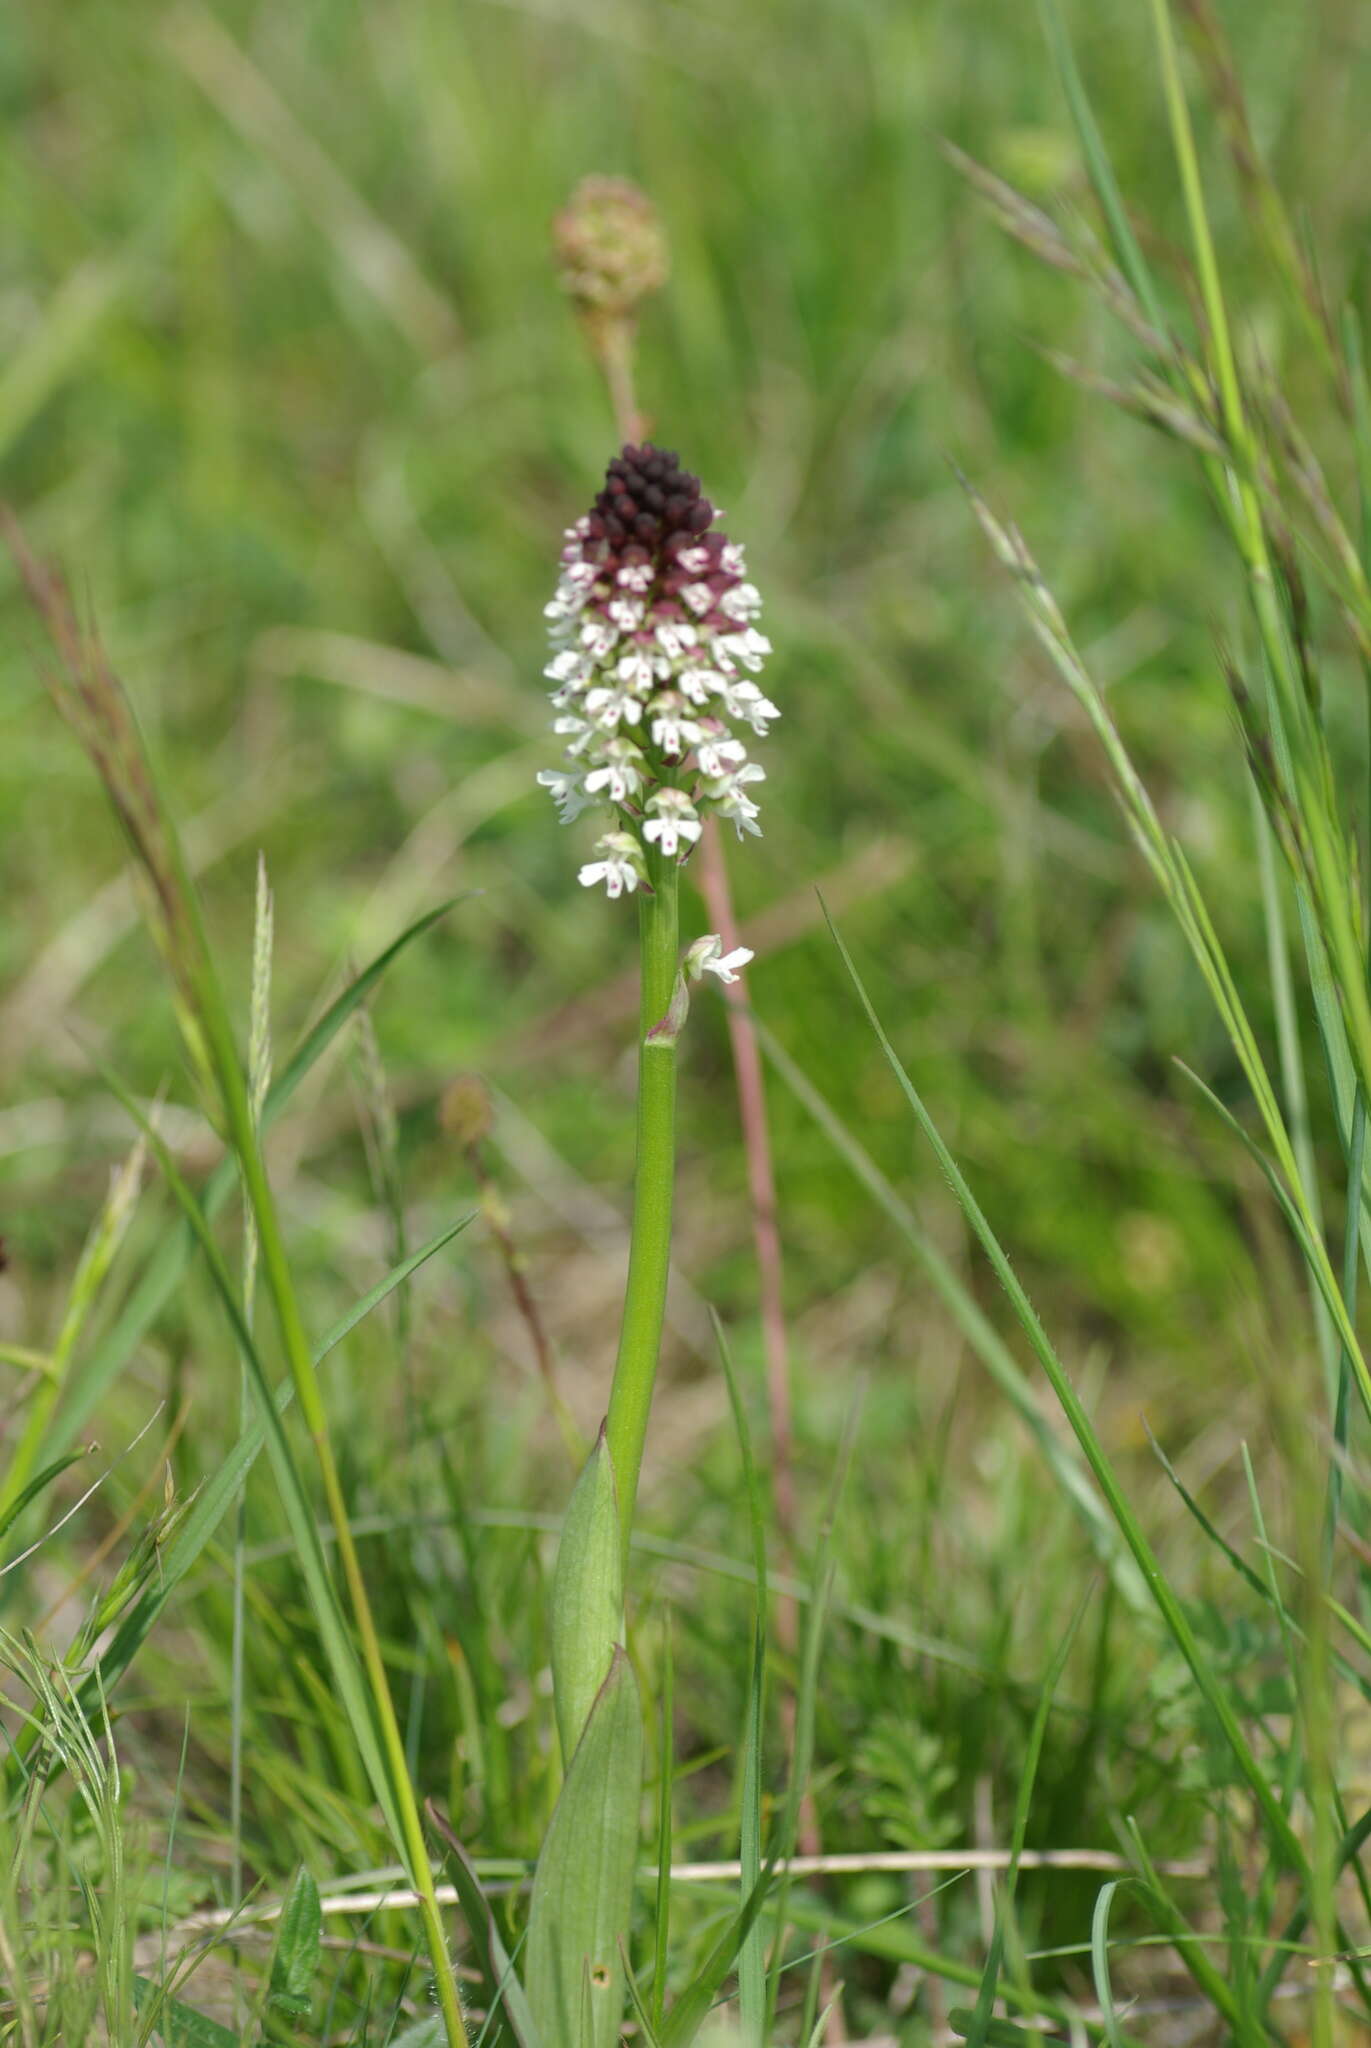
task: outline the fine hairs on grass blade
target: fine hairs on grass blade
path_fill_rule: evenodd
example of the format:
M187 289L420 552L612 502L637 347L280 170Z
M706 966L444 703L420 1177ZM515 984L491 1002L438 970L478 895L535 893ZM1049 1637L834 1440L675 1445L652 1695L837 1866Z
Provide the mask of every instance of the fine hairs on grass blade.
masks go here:
M830 920L829 927L853 986L882 1051L946 1179L983 1248L1046 1375L1090 1467L1149 1588L1167 1630L1191 1672L1199 1692L1218 1723L1238 1771L1251 1790L1274 1847L1284 1863L1303 1880L1309 1876L1305 1852L1247 1740L1228 1694L1213 1670L1183 1608L1139 1522L1090 1419L1004 1251L886 1035L843 940Z
M511 1958L504 1945L494 1911L483 1890L475 1867L444 1813L431 1800L425 1803L427 1816L442 1844L474 1948L488 2015L479 2040L491 2048L548 2048L539 2034L516 1969L517 1958Z

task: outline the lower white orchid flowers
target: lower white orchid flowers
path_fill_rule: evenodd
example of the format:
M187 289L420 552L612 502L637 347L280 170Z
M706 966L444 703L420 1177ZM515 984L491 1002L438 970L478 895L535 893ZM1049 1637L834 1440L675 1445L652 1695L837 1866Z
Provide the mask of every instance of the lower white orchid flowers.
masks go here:
M761 738L779 712L753 680L772 648L755 626L761 597L746 577L743 549L713 528L715 510L673 451L627 444L612 461L591 511L567 531L557 592L546 608L553 651L544 673L553 685L554 732L568 741L562 767L539 774L567 823L597 802L613 807L617 819L578 874L586 887L602 883L611 898L648 886L648 850L680 863L688 858L710 811L732 821L739 835L760 833L754 790L766 777L734 730L735 722Z

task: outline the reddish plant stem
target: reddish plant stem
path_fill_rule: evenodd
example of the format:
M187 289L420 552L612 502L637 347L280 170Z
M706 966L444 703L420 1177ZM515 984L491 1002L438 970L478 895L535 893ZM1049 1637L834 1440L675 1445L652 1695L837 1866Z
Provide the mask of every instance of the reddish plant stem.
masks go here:
M724 994L746 1160L759 1285L759 1300L773 1456L776 1511L784 1548L783 1569L789 1570L793 1560L796 1507L792 1457L793 1434L788 1348L782 1293L782 1265L775 1187L761 1060L756 1036L745 1007L747 987L742 979ZM725 953L739 944L725 856L716 819L709 819L701 839L699 883L711 926L718 931ZM785 1601L778 1611L778 1632L787 1651L795 1645L794 1602Z

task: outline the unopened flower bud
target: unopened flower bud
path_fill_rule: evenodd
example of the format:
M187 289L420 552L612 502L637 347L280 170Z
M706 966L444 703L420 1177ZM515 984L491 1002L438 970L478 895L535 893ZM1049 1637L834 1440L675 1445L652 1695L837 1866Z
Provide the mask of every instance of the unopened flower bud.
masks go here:
M642 191L626 180L594 174L583 179L553 224L553 243L563 287L584 313L604 319L632 319L642 299L661 287L667 275L667 247L655 207Z

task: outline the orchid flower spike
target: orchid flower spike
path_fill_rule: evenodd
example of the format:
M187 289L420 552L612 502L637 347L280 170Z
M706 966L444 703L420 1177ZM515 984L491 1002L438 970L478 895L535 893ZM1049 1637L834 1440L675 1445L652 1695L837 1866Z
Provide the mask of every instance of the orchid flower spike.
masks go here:
M619 896L646 882L648 850L679 863L687 860L711 811L733 821L739 837L760 832L758 803L747 792L765 779L734 727L762 738L778 711L753 679L772 649L755 625L761 597L746 577L743 549L714 528L716 510L672 451L629 444L612 461L591 510L566 532L557 591L546 608L552 649L544 675L553 684L554 732L568 742L561 767L538 774L568 823L584 809L607 804L616 824L580 871L581 882ZM724 956L716 938L716 953L701 966L731 982L739 953Z

